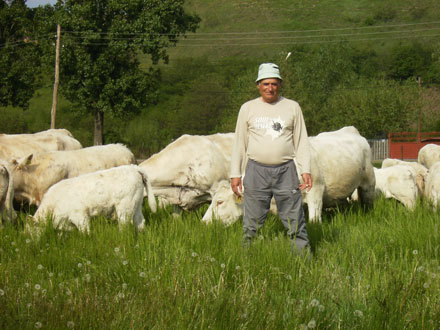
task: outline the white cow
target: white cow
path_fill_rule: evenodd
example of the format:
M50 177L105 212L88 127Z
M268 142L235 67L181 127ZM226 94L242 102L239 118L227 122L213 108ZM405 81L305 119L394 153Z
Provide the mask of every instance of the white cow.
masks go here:
M8 164L4 161L0 160L0 221L11 221L16 218L16 214L13 208L13 200L14 192L13 181L13 177L10 172Z
M32 153L36 153L60 150L76 150L82 148L82 146L80 142L73 138L72 134L67 129L50 129L45 131L39 132L32 134L0 134L0 159L9 160L23 157Z
M100 170L127 164L136 164L135 158L132 152L126 147L120 144L110 144L106 145L89 147L77 150L61 151L55 151L37 154L31 154L18 160L13 160L12 162L14 181L15 199L19 201L25 201L31 204L39 205L44 194L50 187L61 180Z
M173 204L185 210L191 210L211 200L210 189L213 184L221 180L229 178L229 171L234 133L218 133L211 135L183 135L170 144L158 153L153 155L139 165L147 171L155 194L159 199L162 205L167 204Z
M308 137L311 150L311 174L313 182L313 188L308 192L303 191L303 201L308 205L308 216L310 221L321 221L322 206L331 207L346 201L357 188L361 202L371 205L374 201L375 189L375 179L373 167L371 161L371 151L367 140L359 134L356 128L349 126L333 132L321 133L314 137ZM202 220L209 223L213 216L223 221L231 223L237 220L237 215L242 213L242 205L233 195L232 191L226 182L214 187L217 191L212 191L213 196L211 205Z
M422 196L424 192L424 186L428 170L425 166L417 162L402 161L402 160L390 158L387 158L383 160L381 168L385 168L390 167L396 165L404 165L409 166L415 170L416 172L416 178L417 186L419 191L419 195Z
M417 172L412 167L405 165L396 165L379 169L374 168L374 170L376 181L376 195L383 194L387 198L393 198L399 201L408 208L412 210L415 208L417 199L419 196L419 190L417 184Z
M425 188L425 195L428 200L433 203L434 208L435 208L440 206L440 161L438 161L432 165L429 170L427 177Z
M143 229L145 220L142 211L144 195L148 196L148 202L152 211L156 213L156 201L146 171L136 165L126 165L81 175L77 177L63 180L50 187L33 217L36 222L45 222L48 218L52 217L54 227L59 228L70 229L72 225L82 231L89 232L91 217L100 216L110 217L117 220L122 225L132 220L137 229Z
M432 144L427 144L419 150L418 157L418 163L419 163L423 165L429 170L432 165L438 161L440 161L440 145Z

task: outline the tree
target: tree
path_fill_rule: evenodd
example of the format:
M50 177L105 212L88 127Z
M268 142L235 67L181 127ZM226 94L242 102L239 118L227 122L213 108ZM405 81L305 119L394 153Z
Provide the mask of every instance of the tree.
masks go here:
M195 32L200 20L197 16L185 13L182 0L59 0L55 6L54 24L60 24L62 31L62 46L60 66L60 90L80 111L91 112L95 117L94 145L103 144L104 113L123 118L138 112L150 102L154 101L160 77L159 69L140 70L139 52L150 55L153 65L162 60L167 63L168 59L166 48L176 44L179 37L189 31Z
M27 7L24 0L14 0L10 1L0 0L0 105L5 106L9 105L27 108L36 88L37 77L40 71L40 54L37 40L35 38L35 31L33 17L33 11Z
M389 76L394 79L399 80L405 80L413 77L422 76L424 77L432 61L431 56L431 51L428 47L424 47L421 43L415 42L410 44L396 45L391 51L389 69Z

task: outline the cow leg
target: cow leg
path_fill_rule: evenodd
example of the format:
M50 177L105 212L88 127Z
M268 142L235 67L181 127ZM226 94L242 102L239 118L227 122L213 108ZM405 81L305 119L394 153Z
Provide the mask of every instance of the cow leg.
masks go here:
M90 231L90 223L89 219L85 214L77 213L76 212L69 215L69 220L65 219L60 220L66 223L61 227L68 228L67 221L71 220L69 221L76 226L78 230L84 232L88 234ZM58 224L61 221L57 221Z
M324 188L318 185L316 185L312 187L312 189L308 192L306 192L306 201L308 209L308 220L311 222L319 222L319 224L322 220L322 217L323 199Z
M359 199L362 204L367 206L370 207L373 205L375 197L375 189L376 183L374 171L372 167L366 169L366 174L362 179L360 186L358 188L358 193Z
M142 205L140 202L139 205L136 210L134 215L133 220L135 226L137 230L143 230L145 227L145 220L142 213Z

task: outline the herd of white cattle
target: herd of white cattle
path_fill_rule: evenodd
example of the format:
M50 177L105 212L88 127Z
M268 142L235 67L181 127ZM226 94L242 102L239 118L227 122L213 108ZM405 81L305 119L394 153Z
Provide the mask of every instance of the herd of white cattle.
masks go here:
M156 154L138 164L132 152L122 144L111 144L84 148L66 129L51 129L33 134L0 134L0 215L3 221L14 221L17 215L12 201L29 203L38 206L36 213L29 218L32 222L43 223L52 217L54 226L67 229L75 228L88 232L91 218L100 215L116 219L120 224L132 221L138 230L144 227L145 220L142 212L143 200L147 197L150 211L157 212L156 197L160 207L171 205L183 210L193 210L206 203L211 203L202 219L206 224L215 219L231 225L242 215L242 201L233 194L229 184L229 169L234 133L220 133L209 135L183 135ZM414 209L417 199L424 199L436 209L440 204L440 145L428 144L419 150L417 163L395 159L385 159L380 170L372 165L371 150L367 141L354 126L348 126L336 131L322 133L309 137L311 152L311 171L313 186L309 192L303 191L303 202L307 205L309 221L321 221L322 209L357 200L371 206L378 195L396 199L410 209ZM276 205L274 201L270 211L276 212Z

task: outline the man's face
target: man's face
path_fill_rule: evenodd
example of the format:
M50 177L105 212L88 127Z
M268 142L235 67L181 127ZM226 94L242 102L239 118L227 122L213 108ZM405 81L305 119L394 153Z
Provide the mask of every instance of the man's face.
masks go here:
M262 98L264 102L271 103L278 101L278 95L281 85L281 83L279 79L273 78L268 78L260 81L257 85L257 87Z

